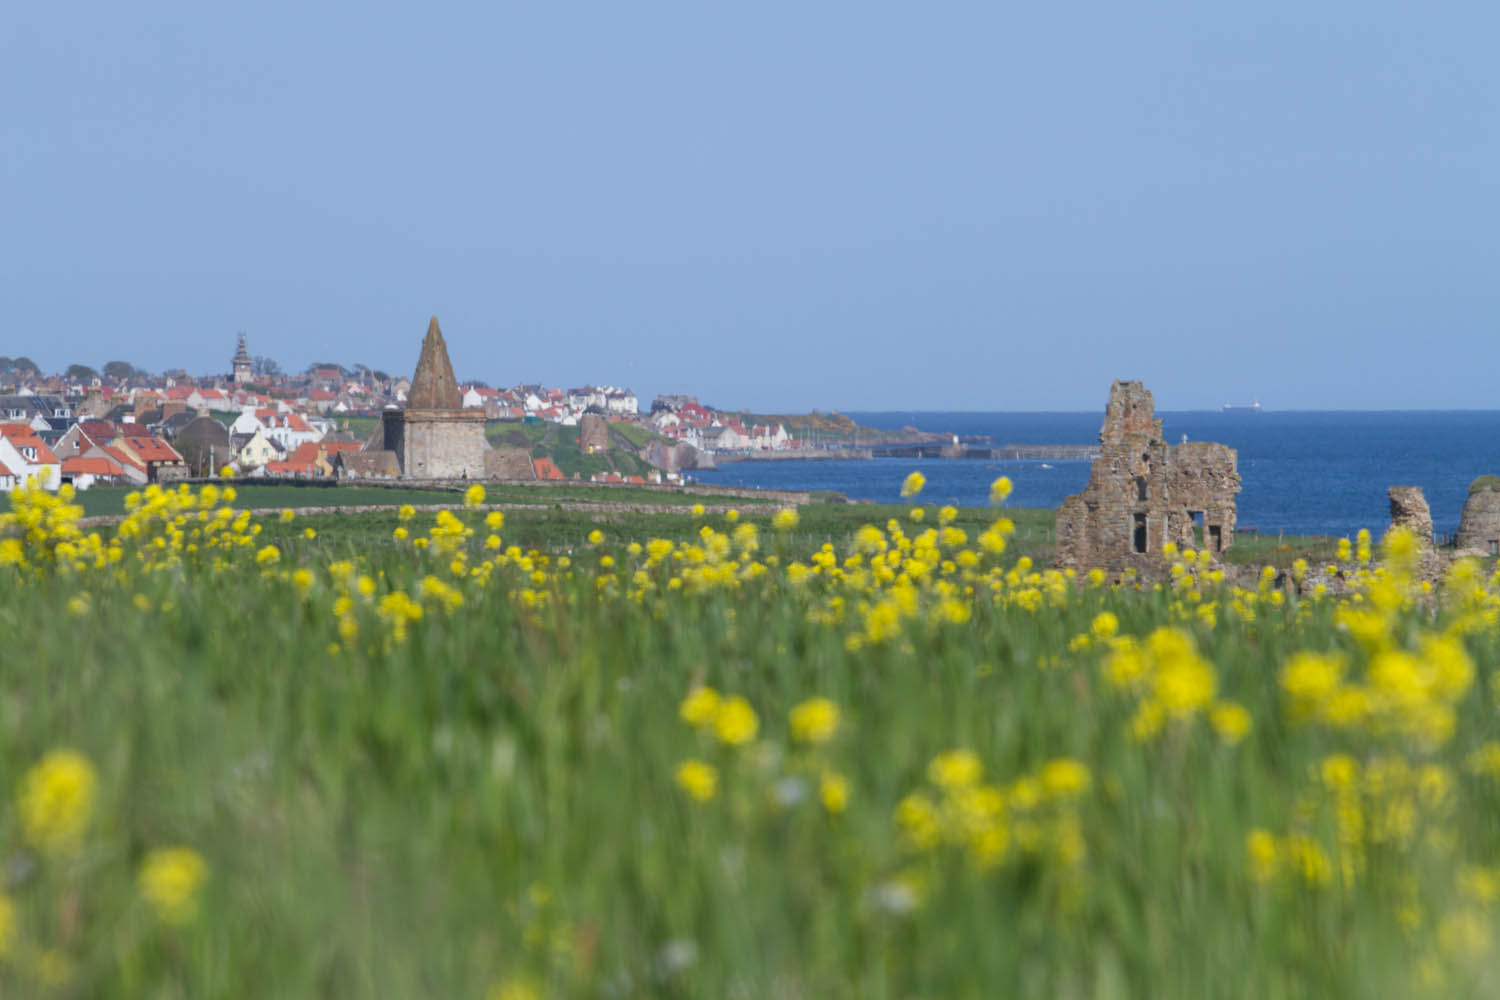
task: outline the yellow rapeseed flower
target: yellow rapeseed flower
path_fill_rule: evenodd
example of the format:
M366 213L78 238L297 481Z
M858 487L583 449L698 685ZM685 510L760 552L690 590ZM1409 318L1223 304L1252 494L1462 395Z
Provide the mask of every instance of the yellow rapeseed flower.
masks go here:
M933 758L929 764L927 773L930 780L940 787L951 789L964 787L978 783L982 775L982 765L977 755L967 749L955 749L943 753Z
M191 922L197 914L199 892L208 875L208 868L202 857L193 848L175 847L152 851L143 863L138 880L141 894L156 915L163 923L180 926Z
M815 743L824 743L832 739L840 723L840 711L836 703L825 697L815 697L797 704L789 713L790 728L793 738L800 742Z
M5 893L0 890L0 959L6 958L10 953L13 947L16 930L16 918L14 905Z
M47 854L60 853L76 847L91 817L97 781L93 766L81 754L70 750L57 750L49 753L22 778L18 798L18 805L26 840Z
M279 516L280 520L283 524L289 524L294 520L296 515L294 510L290 508L287 508L282 510Z
M1239 743L1248 734L1252 727L1252 717L1245 707L1233 701L1225 700L1215 704L1209 714L1210 723L1221 740L1225 743L1232 746Z
M1069 799L1078 797L1088 790L1091 782L1091 777L1088 767L1073 758L1059 758L1048 762L1041 769L1039 777L1044 792L1052 799Z
M707 686L700 686L691 690L679 705L679 717L684 721L695 726L707 725L711 723L718 709L720 702L720 695L714 688Z
M772 526L775 531L783 533L795 529L800 519L797 510L790 508L779 510L772 518Z
M1112 637L1118 632L1119 624L1118 618L1113 612L1105 611L1100 613L1093 619L1090 629L1091 635L1098 640L1106 640Z
M697 802L706 802L714 798L717 791L718 775L717 770L711 765L696 759L688 759L679 764L675 773L675 780L679 787Z
M476 483L468 487L464 493L463 502L464 506L470 508L477 507L484 503L486 498L485 486Z
M752 706L744 697L736 695L722 700L714 713L713 724L716 735L721 742L733 746L740 746L753 742L758 732L758 718Z
M909 498L920 494L926 483L925 477L920 471L913 471L903 481L900 492L901 498Z
M843 776L833 772L824 772L820 777L819 792L820 800L827 812L831 815L838 815L846 810L849 795L848 782Z
M1013 487L1011 480L1006 476L1002 475L993 481L990 487L989 495L991 504L1002 504L1011 494Z

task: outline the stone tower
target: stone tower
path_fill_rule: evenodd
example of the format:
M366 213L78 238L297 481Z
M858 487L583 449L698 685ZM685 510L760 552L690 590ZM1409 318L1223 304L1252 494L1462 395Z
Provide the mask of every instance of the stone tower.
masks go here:
M248 383L252 376L252 360L247 349L246 335L241 331L238 335L237 349L232 361L232 381L241 385Z
M1056 520L1056 565L1082 573L1094 568L1117 572L1132 568L1150 574L1164 569L1163 544L1171 542L1183 547L1200 547L1216 553L1232 546L1236 517L1236 498L1240 485L1235 451L1219 443L1197 442L1168 445L1163 438L1162 420L1155 418L1153 397L1140 381L1116 381L1112 385L1100 437L1101 457L1094 461L1085 492L1068 497L1058 509Z
M484 410L463 409L461 396L436 316L430 322L404 409L384 411L382 423L385 450L393 453L402 478L433 479L484 478L487 443L484 433Z

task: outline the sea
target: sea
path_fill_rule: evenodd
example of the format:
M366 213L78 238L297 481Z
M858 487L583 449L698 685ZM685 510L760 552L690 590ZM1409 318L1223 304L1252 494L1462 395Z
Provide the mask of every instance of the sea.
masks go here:
M1389 523L1388 486L1422 486L1439 536L1456 532L1469 485L1479 474L1500 473L1500 411L1255 411L1160 412L1166 441L1216 441L1237 449L1242 488L1238 501L1238 524L1268 534L1351 536L1366 527L1378 537ZM1089 462L877 459L733 463L690 474L697 482L797 490L834 490L856 499L897 504L902 480L914 469L926 477L924 501L974 506L988 504L989 483L1002 474L1014 481L1009 506L1052 509L1087 484ZM884 429L912 428L961 436L989 436L995 446L1010 444L1092 444L1098 440L1103 413L910 412L846 412L860 425Z

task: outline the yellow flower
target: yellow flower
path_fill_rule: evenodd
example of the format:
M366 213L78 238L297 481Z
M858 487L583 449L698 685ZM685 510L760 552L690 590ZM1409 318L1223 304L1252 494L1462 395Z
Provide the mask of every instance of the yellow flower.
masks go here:
M1253 829L1245 837L1251 877L1257 882L1264 884L1275 877L1278 866L1278 850L1276 837L1264 829Z
M273 545L268 545L257 552L256 558L256 562L261 565L268 565L276 563L280 557L279 549Z
M714 798L717 790L718 774L715 768L711 765L696 759L688 759L679 764L675 773L675 780L679 787L697 802L706 802Z
M690 691L679 706L679 717L684 721L696 727L711 723L720 704L720 695L713 687L701 686Z
M177 847L152 851L143 863L138 879L141 895L162 922L173 925L183 925L192 921L197 912L198 894L208 875L207 865L199 854L191 848Z
M1046 763L1041 770L1039 777L1043 788L1050 797L1058 799L1071 799L1081 795L1090 787L1091 777L1088 767L1072 758L1058 758Z
M731 523L739 522L740 517L740 512L736 509L729 509L725 515L726 520Z
M713 718L713 725L717 736L721 742L733 746L742 746L754 740L758 732L758 718L753 708L747 700L741 696L735 695L723 700L718 706Z
M295 511L289 508L282 510L280 514L280 521L284 524L290 524L295 518Z
M485 522L486 527L493 531L498 531L503 527L504 521L504 513L500 511L491 511L486 515Z
M303 531L303 537L306 539L311 540L315 538L317 533L315 529L311 527L306 527Z
M472 508L477 507L485 502L486 496L486 492L484 486L476 483L468 487L464 493L463 502L464 506Z
M72 750L57 750L48 754L23 777L19 793L19 809L26 839L45 853L58 853L76 847L90 819L97 782L95 771L86 758Z
M1232 746L1240 742L1249 732L1252 726L1252 717L1245 707L1233 701L1225 700L1214 705L1209 714L1210 722L1215 731L1223 742Z
M1002 504L1012 492L1013 484L1009 478L1002 475L992 482L990 489L990 502L997 505Z
M603 533L598 528L590 531L587 536L587 540L590 545L596 546L602 543L604 539Z
M840 721L840 711L836 703L825 697L815 697L796 705L789 713L791 733L797 741L811 743L825 743L834 736Z
M902 498L909 498L920 494L926 483L925 477L918 471L914 471L905 478L902 484L900 494Z
M406 527L399 525L393 530L393 538L397 541L403 541L408 537L409 533Z
M971 751L963 749L956 749L940 754L933 758L928 767L928 778L935 784L941 787L950 789L961 788L978 783L982 775L982 765L977 755Z
M1104 640L1111 638L1118 632L1119 624L1118 618L1113 612L1105 611L1097 615L1092 621L1090 630L1092 635L1095 639Z
M795 528L799 521L799 515L795 509L788 508L779 511L772 517L772 528L778 532L786 532Z
M704 516L705 512L705 508L703 504L699 503L695 503L690 510L693 517L698 518Z
M842 776L834 772L824 772L820 778L819 793L820 799L826 811L831 815L841 814L847 806L849 792L847 780Z
M0 959L5 958L11 951L15 937L16 923L16 917L13 902L0 890Z

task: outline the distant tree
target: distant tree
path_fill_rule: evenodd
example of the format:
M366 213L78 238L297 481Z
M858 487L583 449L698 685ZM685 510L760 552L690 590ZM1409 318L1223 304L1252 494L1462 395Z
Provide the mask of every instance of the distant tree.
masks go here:
M252 360L252 373L258 375L280 375L282 371L278 362L267 356L255 356Z
M487 389L491 388L490 384L483 380L476 380L469 380L466 384L472 387Z
M29 357L21 356L12 359L12 369L18 373L27 374L40 374L40 369Z
M390 381L391 377L388 373L380 370L373 371L373 378L380 382L386 382Z
M331 362L314 362L308 366L304 373L308 375L314 374L319 368L330 368L338 370L341 375L347 376L349 373L342 365Z
M119 380L129 379L139 371L129 361L108 361L103 367L103 374L108 377Z
M65 372L65 377L75 380L84 381L90 380L98 376L98 373L92 368L86 365L74 363L76 364L69 365Z

